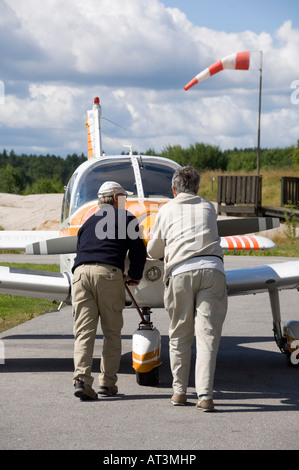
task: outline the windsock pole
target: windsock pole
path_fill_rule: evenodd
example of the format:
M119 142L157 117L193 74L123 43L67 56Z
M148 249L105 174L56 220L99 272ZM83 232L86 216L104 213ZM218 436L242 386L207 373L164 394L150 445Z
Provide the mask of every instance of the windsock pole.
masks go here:
M261 118L261 105L262 85L262 58L263 54L261 50L260 53L260 76L259 95L259 108L258 127L258 137L257 156L257 176L261 175L260 174L260 138Z

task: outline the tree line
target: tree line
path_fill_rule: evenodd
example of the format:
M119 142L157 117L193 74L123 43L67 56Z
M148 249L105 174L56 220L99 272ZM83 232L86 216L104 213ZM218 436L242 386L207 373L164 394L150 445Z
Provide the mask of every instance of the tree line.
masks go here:
M181 165L189 165L194 166L198 171L213 170L219 170L223 172L229 172L238 171L251 172L255 170L257 166L257 148L250 148L227 150L222 151L219 147L208 145L201 143L194 144L185 149L178 145L166 147L162 152L162 156L173 159ZM299 139L296 147L292 146L284 148L260 149L260 168L265 170L282 168L291 169L299 169Z
M24 154L18 155L12 150L8 152L4 149L0 154L0 169L1 173L0 184L0 192L25 195L64 192L64 188L76 168L88 158L83 153L79 155L75 153L64 158L53 155L28 155ZM142 155L156 155L171 159L183 166L188 165L194 166L199 171L211 170L225 172L241 171L250 172L256 169L257 149L253 148L226 150L222 151L219 147L200 143L196 143L184 149L181 145L167 146L159 154L153 149L149 149ZM299 139L296 147L292 146L284 148L260 149L260 169L279 169L283 168L299 170Z
M12 150L8 153L5 149L0 154L0 169L1 173L0 184L0 192L26 195L31 194L57 193L64 192L64 187L77 167L87 159L84 154L79 155L75 154L69 155L65 158L53 155L28 155L24 154L18 155Z

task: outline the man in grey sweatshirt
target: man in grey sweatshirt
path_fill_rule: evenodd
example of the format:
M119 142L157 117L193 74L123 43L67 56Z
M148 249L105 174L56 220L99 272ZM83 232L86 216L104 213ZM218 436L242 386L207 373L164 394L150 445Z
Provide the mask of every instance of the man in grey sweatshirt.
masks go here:
M198 195L200 176L194 168L187 166L175 171L172 181L173 199L159 210L147 247L148 255L155 259L164 258L164 281L165 285L164 302L170 318L169 338L170 362L173 378L173 394L171 401L173 405L185 405L191 362L191 349L195 333L196 345L195 387L198 397L197 408L206 411L214 411L213 388L216 362L223 325L227 309L227 295L226 282L223 264L223 256L218 233L216 212L213 204Z

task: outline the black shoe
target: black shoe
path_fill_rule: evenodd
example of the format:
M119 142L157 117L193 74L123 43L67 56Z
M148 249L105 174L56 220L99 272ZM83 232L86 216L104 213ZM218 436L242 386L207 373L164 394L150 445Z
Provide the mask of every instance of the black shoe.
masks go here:
M75 390L74 395L79 398L83 401L90 400L97 400L98 398L97 394L96 393L92 388L91 386L79 380L76 380L74 386L75 386Z

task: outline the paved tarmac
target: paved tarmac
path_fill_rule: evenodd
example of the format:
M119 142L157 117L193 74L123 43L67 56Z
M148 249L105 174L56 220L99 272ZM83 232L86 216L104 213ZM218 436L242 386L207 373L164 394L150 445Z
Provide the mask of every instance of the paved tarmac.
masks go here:
M5 363L0 365L1 408L0 433L0 450L95 450L106 451L97 463L105 463L104 456L134 455L134 451L149 451L153 456L170 450L179 459L184 455L192 455L201 450L292 450L299 449L299 369L287 366L285 357L278 349L272 336L272 318L268 294L230 298L228 311L219 352L215 381L215 391L214 398L217 409L216 413L203 413L195 408L196 400L194 385L194 351L188 393L188 402L186 407L173 407L169 401L172 393L168 351L168 318L164 309L153 309L152 319L162 338L162 364L159 370L160 382L157 387L138 386L132 365L131 352L132 335L139 322L139 317L135 309L128 309L124 311L123 348L118 384L119 395L94 402L80 402L73 394L72 378L73 372L73 343L71 306L65 306L58 312L48 313L0 334L0 346L4 346ZM299 319L298 308L298 291L290 290L281 293L282 321ZM239 256L225 258L225 269L280 261L276 258ZM96 345L93 373L96 386L102 342L102 334L99 326Z

